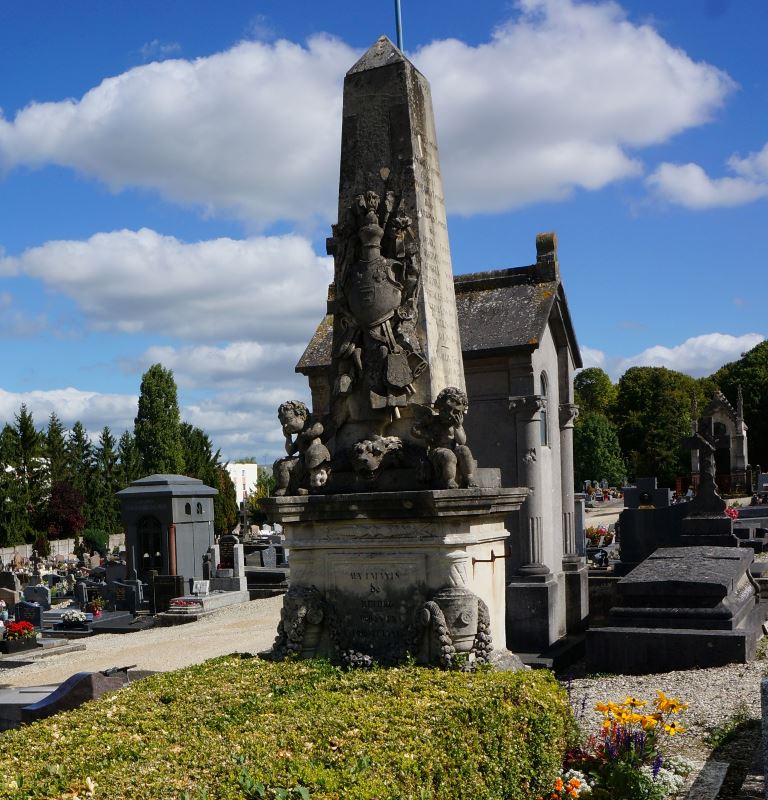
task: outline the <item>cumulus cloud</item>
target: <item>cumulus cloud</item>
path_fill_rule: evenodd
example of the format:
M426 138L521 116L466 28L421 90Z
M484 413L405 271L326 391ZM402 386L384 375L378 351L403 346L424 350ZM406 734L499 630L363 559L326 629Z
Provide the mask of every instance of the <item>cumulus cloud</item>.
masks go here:
M632 366L662 366L697 377L701 377L710 374L728 362L739 359L742 353L751 349L765 339L764 335L751 333L740 336L718 333L710 333L690 338L678 345L671 347L657 345L649 348L634 356L618 361L613 370L616 375L620 375Z
M29 104L11 121L0 118L0 168L59 164L100 179L114 189L136 186L154 189L170 200L231 212L258 226L280 219L309 219L319 213L327 217L335 206L341 111L340 79L355 57L353 50L337 40L317 35L304 47L284 40L271 44L249 40L223 53L191 61L176 59L144 65L107 79L79 99Z
M694 62L684 52L669 45L651 26L631 24L615 3L575 3L570 0L520 0L520 17L499 28L490 42L473 48L455 40L435 42L416 54L416 63L431 80L450 209L460 212L499 211L535 201L563 198L574 187L598 189L613 181L637 174L642 167L626 150L659 143L692 126L707 122L734 85L727 75L710 65Z
M132 428L137 409L138 397L134 395L110 394L82 390L70 388L47 390L37 390L26 392L10 392L0 389L0 420L11 422L23 402L33 415L38 428L44 427L51 413L55 412L65 426L70 427L79 419L94 437L105 425L109 426L113 431L119 433L128 428Z
M584 369L585 368L597 367L606 370L606 356L603 351L585 346L580 346L580 352Z
M768 142L762 149L743 158L733 154L726 164L735 175L717 178L710 177L700 165L692 163L682 164L662 163L646 180L653 193L662 200L696 210L739 206L768 197Z
M210 437L215 449L221 449L223 459L233 461L245 457L256 457L261 460L270 461L279 456L283 450L283 437L276 414L277 406L289 397L309 401L306 379L295 376L283 386L237 393L221 393L199 402L184 403L184 391L180 390L180 412L184 420L203 429ZM10 392L0 389L0 424L4 421L12 423L22 403L26 404L38 428L44 428L51 413L55 412L68 429L77 421L82 422L92 439L96 440L102 428L108 425L116 438L125 430L133 430L138 400L136 395L109 394L85 391L70 387L45 391Z
M173 370L176 381L181 386L193 387L261 385L292 383L295 376L294 366L303 352L306 343L293 345L277 343L267 344L239 341L219 347L206 345L178 348L170 346L155 346L148 349L140 358L138 364L142 370L155 363L162 363L165 367ZM129 368L135 369L136 364L128 364Z
M501 211L538 201L563 199L575 188L596 189L642 171L634 150L663 141L710 118L734 85L727 75L669 45L651 26L631 23L615 3L577 3L572 0L518 0L517 14L484 44L469 46L457 40L435 41L412 55L432 83L449 210L465 214ZM30 104L11 120L0 119L0 168L58 163L105 182L115 189L136 185L156 190L173 202L197 204L212 212L232 213L256 227L280 220L332 219L338 174L342 76L357 56L346 44L328 37L314 37L304 46L285 41L246 41L223 53L190 61L179 59L144 65L104 81L79 99Z
M257 237L241 240L224 238L194 243L188 243L144 229L97 234L86 241L54 241L27 250L17 257L0 258L0 273L24 275L42 280L49 287L75 300L93 328L131 333L154 332L199 341L255 339L263 343L297 344L306 342L324 313L326 290L332 276L332 260L316 256L308 240L298 236Z

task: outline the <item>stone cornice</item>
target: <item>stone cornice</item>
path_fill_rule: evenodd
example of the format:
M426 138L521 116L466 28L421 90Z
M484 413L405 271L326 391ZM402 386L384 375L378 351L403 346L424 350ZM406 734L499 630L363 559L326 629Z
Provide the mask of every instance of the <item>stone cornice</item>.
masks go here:
M270 497L264 501L264 510L271 521L283 524L287 522L365 519L397 519L432 518L494 514L505 514L518 510L528 495L528 488L519 487L492 489L480 488L368 493L360 494Z

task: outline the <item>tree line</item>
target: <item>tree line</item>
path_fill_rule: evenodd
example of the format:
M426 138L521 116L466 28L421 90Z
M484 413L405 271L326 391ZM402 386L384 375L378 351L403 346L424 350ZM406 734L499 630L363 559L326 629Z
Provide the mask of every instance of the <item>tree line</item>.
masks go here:
M586 479L606 480L617 487L626 478L657 477L661 486L674 487L676 476L690 473L690 452L682 447L682 438L691 434L691 400L695 397L700 410L707 406L715 391L721 391L735 408L738 386L742 387L745 421L748 428L748 444L750 463L768 468L768 340L708 376L699 379L662 367L632 367L624 373L616 385L601 368L588 368L581 371L574 380L575 400L580 409L574 432L574 458L576 487L580 487Z
M23 403L11 422L6 423L0 432L0 497L5 499L0 508L0 547L35 542L39 551L46 552L49 539L81 537L90 546L103 550L110 535L122 531L119 506L115 493L141 477L152 474L183 474L200 480L220 491L214 500L214 527L217 535L230 530L238 522L235 490L218 450L214 451L211 440L203 430L180 420L176 385L171 371L156 363L143 375L133 432L125 431L117 440L108 426L103 427L95 443L79 420L67 431L55 411L51 414L45 427L38 429L28 407Z

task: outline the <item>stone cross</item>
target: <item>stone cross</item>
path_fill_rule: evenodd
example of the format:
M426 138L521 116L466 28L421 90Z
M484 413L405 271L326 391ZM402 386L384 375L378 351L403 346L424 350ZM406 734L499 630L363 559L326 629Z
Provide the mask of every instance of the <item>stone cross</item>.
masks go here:
M41 578L40 565L43 560L39 555L37 550L33 548L32 553L30 560L33 566L33 579L37 579L38 583Z
M691 514L722 514L726 507L726 503L718 493L715 478L715 460L716 442L712 417L706 417L699 420L697 432L690 436L683 439L682 444L686 449L698 451L700 466L700 479L698 493L691 503Z

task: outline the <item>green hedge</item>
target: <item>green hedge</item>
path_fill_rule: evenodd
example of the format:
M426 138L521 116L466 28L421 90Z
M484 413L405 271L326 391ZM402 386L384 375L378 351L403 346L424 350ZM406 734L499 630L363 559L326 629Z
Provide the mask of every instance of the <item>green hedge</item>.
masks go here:
M80 798L206 800L254 798L343 800L530 800L549 787L560 765L572 719L565 694L548 672L497 673L488 671L471 674L412 667L343 672L324 662L272 663L233 655L175 672L155 675L72 711L0 737L0 798L55 798L77 794ZM97 783L93 795L87 795L87 778Z

